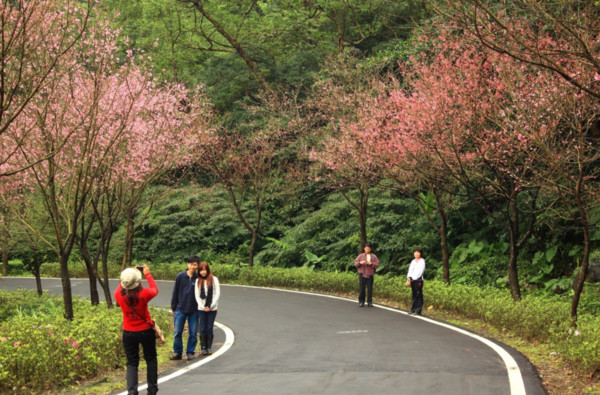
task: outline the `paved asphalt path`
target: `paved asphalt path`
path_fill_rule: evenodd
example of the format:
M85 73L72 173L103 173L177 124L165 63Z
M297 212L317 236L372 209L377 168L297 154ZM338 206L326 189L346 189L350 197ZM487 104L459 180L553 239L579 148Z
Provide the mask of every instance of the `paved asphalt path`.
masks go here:
M198 358L191 363L199 366L189 370L190 363L181 361L181 367L189 369L184 373L159 385L160 392L171 395L192 393L215 394L475 394L537 395L545 393L534 369L522 355L507 346L481 338L460 329L430 319L407 315L403 312L378 306L360 308L356 301L318 295L259 288L222 285L217 321L233 331L235 338L227 351L203 365ZM160 293L153 301L155 305L169 306L173 281L157 281ZM35 288L33 279L5 278L0 284L0 289ZM87 280L72 280L73 293L89 297ZM60 280L43 279L43 289L61 294ZM214 351L227 342L224 330L216 329ZM170 371L160 374L162 378L178 372Z

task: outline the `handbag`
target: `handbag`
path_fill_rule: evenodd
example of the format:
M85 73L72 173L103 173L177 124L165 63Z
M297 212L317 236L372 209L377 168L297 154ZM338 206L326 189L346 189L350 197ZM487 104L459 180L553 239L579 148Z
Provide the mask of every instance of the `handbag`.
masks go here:
M153 329L155 333L156 338L159 339L160 342L163 343L165 342L165 338L162 332L162 331L156 322L154 322Z
M161 343L165 343L165 338L160 328L157 323L153 321L151 322L148 321L132 307L126 299L125 300L126 302L131 309L137 316L141 318L152 327L153 331L155 332L155 336Z

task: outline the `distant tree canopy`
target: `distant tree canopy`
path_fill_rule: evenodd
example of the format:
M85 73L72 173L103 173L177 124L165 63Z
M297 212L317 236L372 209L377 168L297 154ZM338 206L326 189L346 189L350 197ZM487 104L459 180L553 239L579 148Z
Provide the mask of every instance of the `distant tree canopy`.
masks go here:
M115 23L123 29L123 34L129 37L132 45L151 57L155 73L165 79L190 85L204 84L216 108L222 112L233 111L238 103L245 100L258 100L256 94L259 89L268 90L272 87L310 85L313 74L326 56L353 48L365 54L371 54L394 47L393 43L401 42L409 36L414 26L426 13L422 2L411 0L400 1L382 0L277 0L269 1L243 0L232 2L213 0L175 0L167 1L145 0L109 0L102 3L105 10L116 15Z

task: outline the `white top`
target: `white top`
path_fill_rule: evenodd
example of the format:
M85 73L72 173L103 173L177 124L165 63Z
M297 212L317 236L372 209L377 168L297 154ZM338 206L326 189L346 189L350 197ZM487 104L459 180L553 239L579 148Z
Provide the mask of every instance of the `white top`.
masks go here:
M418 259L413 259L411 263L408 271L407 278L414 280L418 279L422 277L425 269L425 261L422 257Z
M220 287L218 279L216 276L213 276L213 293L212 298L211 311L216 311L218 307L218 303L220 295ZM204 311L206 299L201 299L200 297L201 293L197 283L202 279L199 276L195 284L194 288L195 292L195 297L198 305L198 309ZM205 295L209 294L208 293L208 289L205 281L203 285L205 291Z

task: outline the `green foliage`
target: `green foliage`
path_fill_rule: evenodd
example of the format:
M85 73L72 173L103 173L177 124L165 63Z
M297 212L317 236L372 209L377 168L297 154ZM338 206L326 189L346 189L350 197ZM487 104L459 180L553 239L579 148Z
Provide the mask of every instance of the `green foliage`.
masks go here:
M241 224L225 192L218 188L204 189L197 186L191 186L181 189L172 189L155 203L148 218L136 236L134 248L134 255L137 259L155 262L182 262L188 255L195 254L205 257L212 257L215 251L224 252L234 250L248 239L249 233ZM114 250L113 260L118 260L119 251ZM116 239L122 236L122 229L115 235Z
M13 276L19 276L27 274L30 274L25 265L21 259L13 259L8 262L9 268L9 274Z
M508 246L505 242L498 242L491 244L473 239L468 243L462 243L455 248L450 258L450 267L451 283L464 284L475 284L480 286L501 285L505 283L504 276L506 276L506 268L508 264L508 257L506 253Z
M63 318L64 311L60 297L44 294L40 297L34 291L0 292L0 392L7 393L15 389L20 392L44 392L52 388L66 386L79 380L93 376L99 372L124 366L125 357L120 337L122 322L122 314L119 308L107 309L105 305L91 306L88 301L78 298L74 299L75 320L69 321ZM168 336L172 316L167 311L152 308L151 314Z
M322 259L314 264L314 268L329 271L355 271L353 263L358 251L360 240L358 225L358 214L340 194L333 194L325 199L322 204L309 214L302 211L291 222L295 225L285 232L283 237L279 239L269 238L256 258L262 265L282 267L300 267L306 263L306 250ZM416 203L411 200L394 197L388 192L373 190L370 198L367 222L368 238L374 245L374 251L381 263L379 273L405 273L412 258L412 248L420 246L430 253L427 259L429 273L434 273L439 259L439 250L435 233L429 226L423 217L414 213L418 209Z
M201 6L222 29L238 40L238 44L253 62L267 81L275 86L291 87L310 86L314 73L327 55L338 52L345 47L357 48L364 53L372 53L373 49L390 41L397 43L392 48L401 46L398 42L408 35L412 24L424 16L422 2L377 0L325 1L277 0L266 2L254 2L242 0L237 2L203 1ZM114 24L120 27L138 53L150 58L156 75L162 80L182 82L190 86L205 85L213 103L220 112L236 112L241 102L254 99L259 89L263 88L239 53L207 18L203 18L190 1L126 0L106 0L100 7L103 13L116 15ZM388 63L396 63L392 56Z
M577 327L575 328L566 320L562 322L560 326L550 327L550 334L552 343L556 346L556 353L564 360L568 361L583 371L593 373L600 370L600 342L598 336L598 329L600 326L600 318L596 316L586 315L578 319Z

